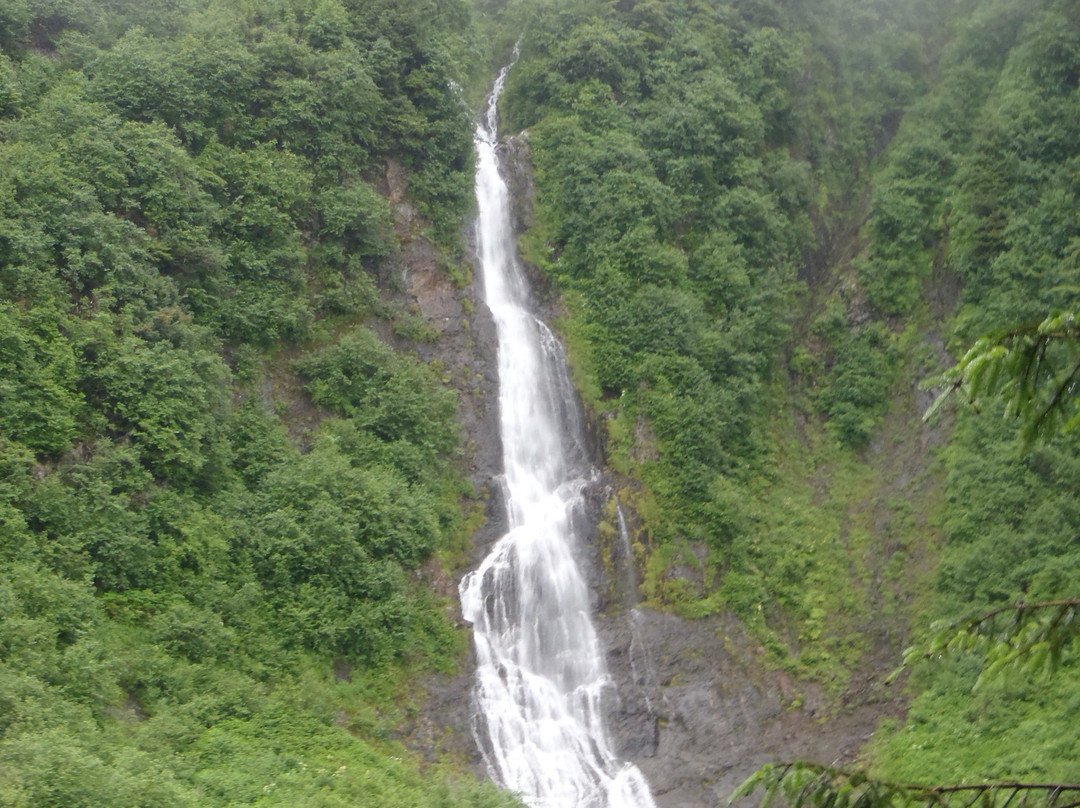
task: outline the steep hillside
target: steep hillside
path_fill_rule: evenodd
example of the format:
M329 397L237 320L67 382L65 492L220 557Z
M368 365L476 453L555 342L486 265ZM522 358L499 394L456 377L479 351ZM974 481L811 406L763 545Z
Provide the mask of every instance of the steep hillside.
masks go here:
M1075 302L1075 142L1077 22L1067 3L961 3L663 4L540 3L507 7L508 27L524 32L506 103L509 130L525 130L535 174L535 211L522 251L553 283L565 306L562 324L585 400L593 410L614 478L599 532L600 604L611 612L613 658L624 668L620 725L626 749L658 783L662 804L712 804L743 773L771 756L850 760L884 714L894 716L872 748L876 767L892 777L1017 777L1078 779L1069 729L1075 668L1067 664L1050 691L1022 678L973 700L977 658L918 672L909 691L882 682L932 620L1019 599L1074 596L1077 523L1065 503L1072 501L1072 437L1034 449L1019 444L1010 426L970 412L927 425L920 418L934 396L918 384L952 362L948 355L985 331L1033 320ZM636 596L647 606L700 621L680 627L659 616L617 616ZM632 510L629 536L619 536L616 509ZM972 754L941 754L960 738L970 739ZM913 718L902 731L906 694L916 694Z
M527 256L554 279L569 308L564 324L584 394L604 425L609 461L628 483L624 497L641 518L642 596L691 617L733 608L792 672L843 684L863 653L859 612L869 607L869 588L885 563L854 547L876 538L884 516L867 515L899 478L916 476L922 460L867 462L904 360L919 361L920 334L894 335L893 324L875 321L852 260L864 250L872 164L927 78L928 55L937 46L929 12L913 5L841 15L831 6L788 12L753 4L724 6L537 6L524 14L521 64L513 72L506 105L512 127L527 127L538 192L535 222L522 241ZM914 394L906 397L888 439L906 443L917 410Z
M1076 307L1080 284L1080 17L1071 0L518 0L63 0L7 0L0 9L0 806L498 806L517 802L478 781L469 723L468 635L455 607L457 579L501 529L492 324L471 280L472 115L482 86L521 40L502 110L521 243L545 310L565 338L603 474L594 489L590 578L618 697L610 708L618 753L641 764L663 808L718 805L755 766L793 757L858 764L893 780L1080 779L1080 662L1068 644L1053 677L1017 670L973 690L986 657L973 650L918 665L889 687L884 679L933 623L1011 603L1080 596L1080 445L1074 431L1031 445L994 402L921 420L935 393L922 387L977 337Z
M458 666L467 637L447 619L443 565L462 564L483 509L466 456L484 458L492 382L460 359L476 353L468 324L473 299L459 233L471 199L471 116L447 76L460 75L472 28L461 4L17 2L0 10L0 689L0 804L16 806L515 805L450 761L425 775L395 737L422 697L418 676Z
M1007 3L980 3L957 22L955 40L944 54L939 85L909 116L902 147L895 152L880 192L887 215L875 243L894 230L905 270L879 271L890 264L874 255L864 270L867 285L920 286L941 264L958 278L962 290L951 326L951 343L959 355L977 336L1042 320L1050 311L1074 309L1079 277L1076 246L1080 230L1076 177L1080 148L1075 122L1080 111L1080 18L1073 3L1041 2L1018 7ZM1003 604L1075 597L1080 588L1075 433L1057 434L1033 444L1023 441L1016 419L1002 419L1002 406L993 401L980 412L969 409L958 412L954 437L942 455L947 475L940 524L945 539L932 602L923 619L981 614ZM915 671L915 698L906 725L882 734L874 746L874 758L882 774L899 779L1006 779L1077 782L1080 778L1080 751L1072 717L1080 704L1080 668L1066 648L1063 664L1051 680L1038 671L1015 671L976 690L982 659L978 653L961 654Z

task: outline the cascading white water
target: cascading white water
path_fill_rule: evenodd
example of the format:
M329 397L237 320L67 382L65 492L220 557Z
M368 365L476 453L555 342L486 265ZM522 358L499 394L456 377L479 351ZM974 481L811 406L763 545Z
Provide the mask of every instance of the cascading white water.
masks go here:
M633 558L633 551L625 515L621 505L617 500L615 504L620 548L622 555L622 565L624 572L624 606L633 610L637 603L637 591L638 587Z
M639 769L616 759L605 728L603 702L613 692L591 620L587 586L573 555L585 487L592 473L582 448L580 416L569 380L565 358L558 340L528 309L528 289L518 261L510 217L508 189L498 170L496 105L509 68L502 69L477 132L478 253L487 302L497 324L501 430L509 530L475 572L463 579L460 590L464 617L473 624L478 666L473 730L493 777L508 789L520 792L533 808L655 808L648 786Z

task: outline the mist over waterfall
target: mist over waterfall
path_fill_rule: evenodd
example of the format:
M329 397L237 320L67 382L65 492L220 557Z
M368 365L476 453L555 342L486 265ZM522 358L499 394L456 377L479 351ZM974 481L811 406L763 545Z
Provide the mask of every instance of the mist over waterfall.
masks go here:
M508 188L499 171L497 147L497 103L509 68L501 70L476 133L478 221L478 252L486 300L497 324L501 430L509 530L475 572L461 582L463 616L473 623L478 662L474 709L474 733L493 777L537 808L652 808L655 802L639 769L616 758L604 723L604 702L614 694L591 619L588 588L575 559L585 487L593 473L582 446L582 424L561 346L550 330L529 311L529 290L516 255L516 244L510 221Z

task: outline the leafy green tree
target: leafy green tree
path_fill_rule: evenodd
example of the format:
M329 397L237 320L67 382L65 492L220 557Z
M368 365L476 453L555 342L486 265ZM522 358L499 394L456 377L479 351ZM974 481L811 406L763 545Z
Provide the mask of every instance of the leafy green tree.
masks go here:
M294 361L297 371L309 380L308 389L314 402L349 416L357 426L364 428L383 441L403 440L434 455L448 453L456 444L458 439L453 417L456 410L456 398L450 391L439 386L428 369L418 362L397 357L392 349L366 328L358 328L332 347Z
M861 447L866 444L887 407L893 382L895 359L887 330L877 322L853 334L846 334L841 338L835 362L828 375L827 386L818 394L816 405L829 415L828 428L844 443L854 447Z
M238 3L201 0L13 0L0 7L0 804L160 806L242 805L499 806L517 803L492 787L420 775L416 761L389 738L407 708L409 671L452 668L465 649L419 569L461 529L464 480L452 460L458 449L455 398L423 364L370 337L357 342L367 364L354 365L334 343L365 319L390 332L399 306L384 297L376 281L398 244L390 206L377 189L389 163L405 166L410 200L437 221L417 220L411 239L437 230L452 253L471 190L472 121L456 85L472 52L469 8L456 0L409 3ZM300 353L319 372L297 379L288 361Z
M161 310L153 321L138 327L101 318L88 324L90 328L81 346L87 371L82 386L87 400L105 416L115 435L127 435L138 449L145 465L159 477L189 482L216 470L215 448L220 440L220 421L225 411L225 386L229 373L216 350L216 342L206 330L190 324L190 317L177 310ZM112 329L119 324L119 334Z
M53 455L61 454L69 448L79 431L78 420L84 407L82 397L76 386L76 354L71 341L60 331L69 325L58 310L44 306L22 311L9 304L0 304L0 430L9 437L41 453Z

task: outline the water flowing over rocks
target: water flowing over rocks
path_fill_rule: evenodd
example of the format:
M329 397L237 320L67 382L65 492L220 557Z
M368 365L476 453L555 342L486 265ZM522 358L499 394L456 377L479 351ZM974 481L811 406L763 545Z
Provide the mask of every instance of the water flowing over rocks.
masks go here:
M882 716L897 714L897 703L876 696L881 678L868 672L837 707L818 688L766 667L763 652L730 615L691 620L645 608L634 608L627 575L635 572L625 551L605 544L598 527L615 491L628 483L601 472L582 489L583 546L575 554L587 584L598 640L614 687L603 702L615 757L633 762L649 780L657 808L705 808L724 804L736 786L764 762L802 757L828 763L853 759ZM405 241L400 259L409 290L426 321L440 324L441 338L425 349L447 366L462 396L462 410L474 484L490 489L486 523L474 540L473 569L507 528L507 515L497 491L503 446L499 437L495 324L479 293L479 278L463 289L456 288L421 244ZM487 769L470 731L471 695L477 660L473 650L456 676L430 676L423 707L403 731L403 739L432 762L447 758L463 762L481 776ZM509 188L515 233L532 223L533 188L526 133L504 139L499 147L501 173ZM532 267L523 266L539 317L549 323L562 314L549 280ZM583 444L592 464L603 467L602 424L585 415ZM456 588L456 581L445 580L437 587L449 596Z
M476 191L478 203L477 254L487 302L497 325L500 431L503 441L502 492L507 508L509 530L460 585L462 616L472 624L476 662L476 684L473 696L473 732L491 776L534 808L654 808L650 791L639 770L615 756L605 721L613 688L590 615L593 609L580 564L581 549L591 523L586 506L591 482L597 475L585 446L580 403L570 380L565 354L557 337L533 311L532 296L517 255L516 232L511 221L509 189L499 170L497 102L509 68L502 69L476 133L477 160Z

